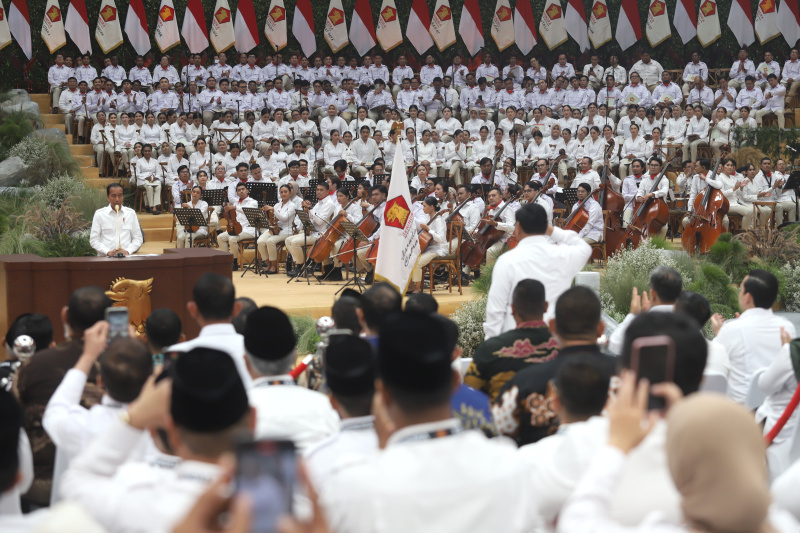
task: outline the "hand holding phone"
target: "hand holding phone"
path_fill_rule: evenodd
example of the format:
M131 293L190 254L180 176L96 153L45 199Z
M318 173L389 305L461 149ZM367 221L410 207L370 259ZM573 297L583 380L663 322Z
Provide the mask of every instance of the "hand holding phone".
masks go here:
M631 359L630 368L636 374L637 382L642 379L647 379L650 384L660 384L674 381L675 353L675 344L673 339L665 334L655 336L641 337L634 340L631 347ZM664 410L666 406L666 399L662 396L657 396L649 392L647 406L648 410Z
M275 533L279 517L292 514L293 496L297 479L297 461L294 443L290 441L268 441L248 441L240 444L237 448L237 469L235 481L236 491L247 495L252 502L252 510L253 514L251 532L256 533Z
M119 338L127 338L129 333L129 311L127 307L108 307L105 312L105 318L109 325L107 340L109 344Z

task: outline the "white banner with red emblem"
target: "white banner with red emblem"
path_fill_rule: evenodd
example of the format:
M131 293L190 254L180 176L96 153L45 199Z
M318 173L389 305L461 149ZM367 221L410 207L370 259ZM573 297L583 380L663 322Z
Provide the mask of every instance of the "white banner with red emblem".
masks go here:
M380 12L378 18L378 22L376 30L376 38L382 49L387 52L391 50L403 42L402 30L398 16L396 5L394 0L383 0Z
M671 29L666 4L664 0L651 0L648 14L646 30L647 38L651 46L654 47L659 45L671 36Z
M47 45L51 54L61 47L66 44L66 37L62 13L57 0L48 0L45 11L41 33L42 38ZM8 30L7 23L4 16L3 21Z
M217 0L212 19L210 38L211 42L217 53L225 51L235 44L235 34L232 16L229 5L227 0Z
M349 43L347 25L344 10L341 0L331 0L329 6L327 14L324 33L325 39L334 54L343 48Z
M285 5L283 0L272 0L265 24L264 31L266 37L272 47L275 51L279 51L287 45L287 33L286 12Z
M500 51L504 50L515 42L514 33L514 28L513 13L508 0L497 0L496 7L494 12L491 31L491 35ZM462 11L462 17L465 15Z
M98 16L98 20L95 33L95 37L103 52L106 53L122 44L123 41L122 30L119 19L119 14L116 6L114 0L103 0Z
M589 23L588 36L594 48L598 48L612 39L612 34L609 14L606 0L595 0L592 6Z
M180 37L174 5L172 0L162 0L159 10L157 20L157 24L155 32L155 39L158 46L162 53L175 46L180 44ZM184 28L186 28L186 21L184 21ZM187 12L190 7L187 6Z
M375 270L375 281L384 281L396 288L401 294L405 293L413 270L421 253L418 233L411 208L411 199L401 147L398 141L387 198L380 221L381 227Z
M439 50L442 51L456 42L455 29L453 18L453 13L450 5L449 0L437 0L431 19L429 30L430 34Z
M759 0L755 21L755 32L761 45L780 35L780 32L777 26L777 9L776 0Z
M698 39L703 47L707 47L721 37L721 28L719 18L719 10L716 0L702 0L699 9L697 21L697 33Z
M563 10L559 0L547 0L540 22L539 31L542 37L550 50L552 50L567 41L568 37L564 24Z

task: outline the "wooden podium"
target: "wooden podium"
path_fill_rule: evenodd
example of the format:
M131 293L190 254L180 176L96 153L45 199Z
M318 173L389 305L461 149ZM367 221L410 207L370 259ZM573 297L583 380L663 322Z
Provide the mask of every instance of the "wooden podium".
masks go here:
M132 323L137 320L137 315L147 315L152 309L169 308L181 317L184 332L189 339L197 336L199 328L186 309L186 303L192 299L192 291L195 283L204 273L213 272L231 279L231 254L207 248L175 248L164 250L163 254L155 256L131 256L124 258L88 257L46 259L33 255L0 255L0 335L4 335L10 323L21 313L36 312L47 315L53 321L56 342L64 340L64 329L61 325L60 313L74 290L86 286L95 285L105 290L118 306L129 306Z

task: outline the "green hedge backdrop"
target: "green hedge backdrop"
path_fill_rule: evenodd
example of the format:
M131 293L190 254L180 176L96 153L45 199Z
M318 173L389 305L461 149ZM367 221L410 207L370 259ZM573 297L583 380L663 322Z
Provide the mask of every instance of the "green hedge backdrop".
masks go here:
M614 53L620 55L620 62L626 67L638 60L641 50L650 50L655 58L666 68L681 68L686 64L691 51L698 49L709 67L730 67L738 49L738 42L726 24L731 2L720 0L719 5L722 38L703 50L696 38L684 45L674 29L672 37L653 50L645 37L635 46L622 53L617 42L613 39L598 49L603 66L607 65L607 57ZM32 81L34 89L39 91L46 79L46 73L52 61L49 51L39 35L46 4L44 0L28 1L31 20L34 58L28 62L15 42L3 50L0 66L4 75L0 79L0 88L21 87L25 88L24 82ZM588 62L589 52L579 55L577 44L571 40L551 52L539 37L539 43L529 54L539 57L548 68L553 64L558 53L563 52L576 64ZM505 56L519 50L513 45L499 54L489 32L496 0L480 0L487 51L504 61ZM762 46L757 41L750 48L750 58L759 63L765 51L772 51L781 62L788 58L789 46L780 35ZM331 53L322 33L329 0L313 0L315 27L317 31L317 52L323 54ZM254 51L260 58L273 51L262 32L269 6L269 0L255 0L255 8L261 43ZM284 60L288 62L288 53L300 49L290 30L294 12L294 0L285 0L289 31L287 47L283 50ZM430 51L444 66L448 66L455 52L466 53L460 38L456 44L441 52L434 46ZM160 0L143 0L147 14L148 27L153 36ZM130 68L136 53L127 41L113 52L120 54L124 67ZM91 31L93 32L102 0L86 0ZM395 57L401 53L416 56L416 51L407 41L390 52L387 61L391 66ZM404 33L412 3L408 0L396 1ZM185 64L187 51L183 45L172 50L173 60L176 65ZM619 4L614 0L608 0L613 34L619 14ZM645 32L649 0L638 0L642 27ZM182 23L187 0L174 0L179 27ZM464 0L451 0L457 30ZM544 6L544 0L533 0L533 10L537 25ZM206 23L210 21L216 0L204 0ZM355 0L342 0L346 13L349 28ZM127 13L127 2L117 0L122 27ZM161 56L154 40L148 57L148 64ZM59 51L67 54L75 54L77 50L68 37L68 44ZM380 10L381 0L370 0L375 17ZM666 0L671 20L674 13L676 0ZM354 48L349 44L340 54L356 55ZM69 0L60 0L61 9L66 13ZM237 0L229 0L232 13L236 11ZM99 59L100 49L93 37L92 44ZM583 0L588 14L593 0ZM758 0L750 0L754 14ZM433 10L435 0L428 0L429 10ZM205 53L214 55L211 46Z

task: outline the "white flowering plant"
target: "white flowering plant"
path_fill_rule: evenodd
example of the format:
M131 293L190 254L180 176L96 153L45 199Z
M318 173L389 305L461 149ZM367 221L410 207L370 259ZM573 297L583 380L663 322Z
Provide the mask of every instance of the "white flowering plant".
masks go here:
M458 325L459 331L458 345L462 348L463 352L462 357L471 358L480 344L484 341L484 333L483 326L486 316L487 296L484 296L479 299L467 302L457 308L450 318Z

